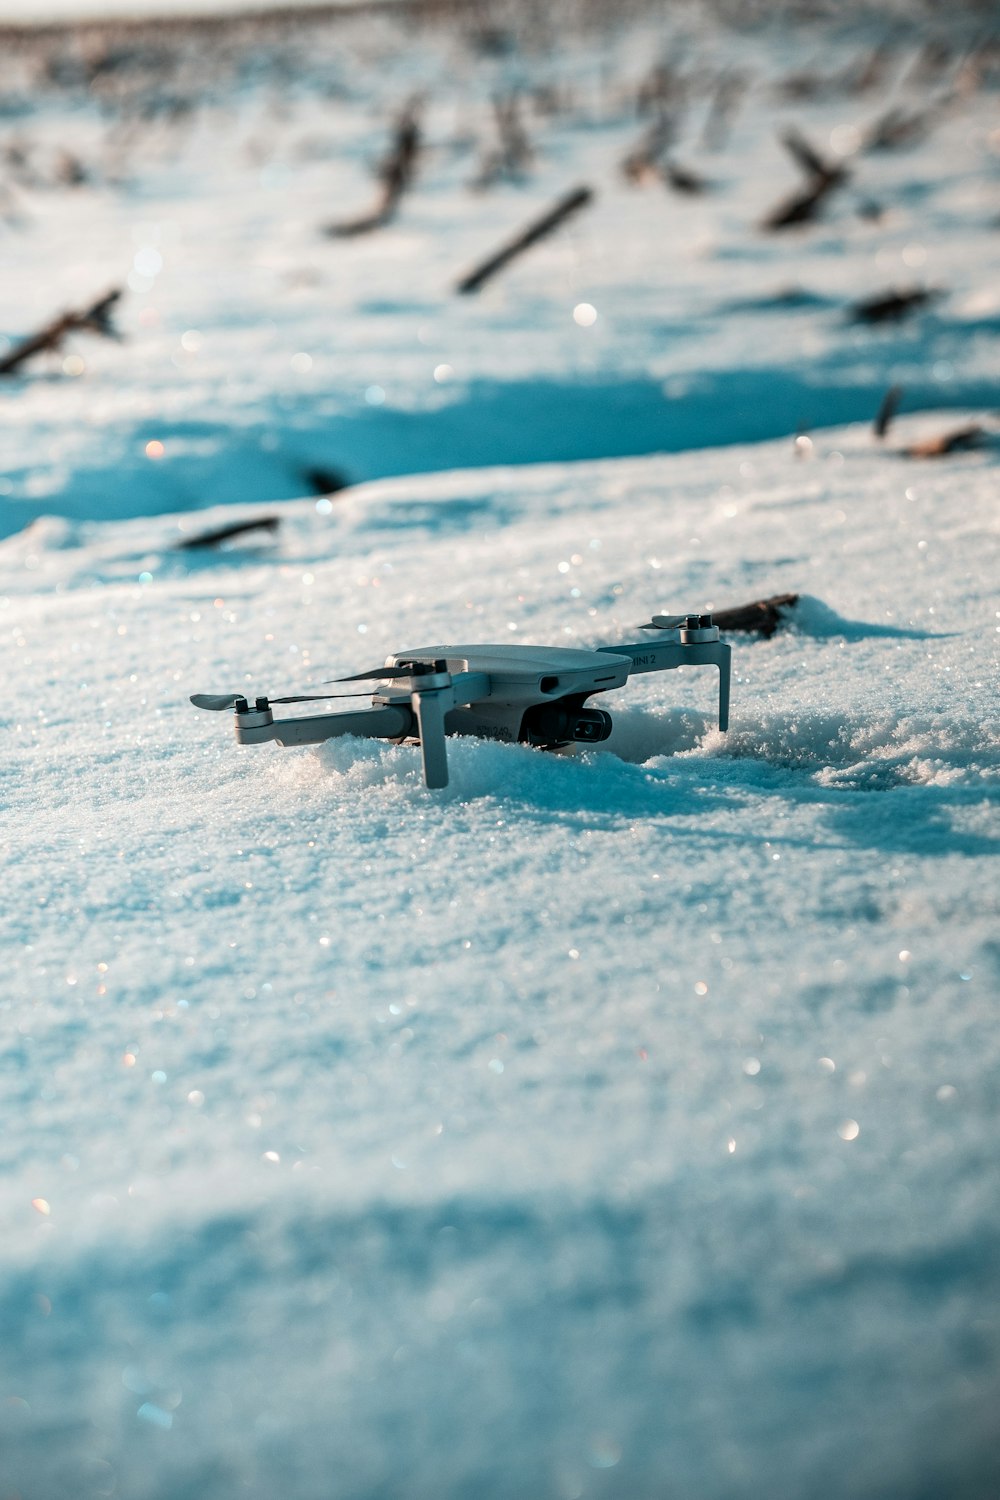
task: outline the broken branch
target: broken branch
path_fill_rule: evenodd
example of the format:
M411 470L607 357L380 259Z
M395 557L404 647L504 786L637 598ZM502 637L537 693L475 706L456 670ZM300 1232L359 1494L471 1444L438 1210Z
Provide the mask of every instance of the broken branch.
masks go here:
M478 291L489 279L525 250L548 235L570 216L591 202L594 192L588 187L579 187L567 194L542 216L531 223L519 234L463 278L457 285L456 289L461 295Z
M417 105L412 102L404 111L397 123L392 147L378 168L378 176L382 183L382 194L374 210L356 219L327 225L322 232L331 237L352 237L384 226L394 217L400 200L413 181L421 142Z
M850 173L841 163L826 160L797 129L789 128L780 137L782 143L809 179L805 188L782 202L761 222L764 229L773 231L813 221L820 207L832 190L847 183Z
M761 224L764 229L774 231L800 224L812 222L822 204L831 191L846 180L846 173L835 177L816 178L809 187L785 200L767 215Z
M85 309L60 315L36 333L23 341L0 361L0 375L12 374L37 353L58 350L69 333L80 331L116 339L121 337L112 320L113 309L122 295L122 289L115 289Z
M990 436L985 429L977 424L972 424L920 441L903 450L901 456L921 459L943 457L955 452L973 451L989 445Z
M885 437L898 409L902 395L902 388L897 385L892 385L887 390L879 408L874 425L874 435L881 440Z
M881 293L853 305L849 310L849 317L855 322L877 323L900 320L943 295L939 289L911 288Z
M228 525L203 532L182 540L176 544L176 550L193 550L215 546L230 539L255 530L265 530L274 533L280 525L280 516L267 515L257 518L236 522Z
M720 630L758 634L769 639L784 622L788 612L798 603L799 594L787 593L752 602L743 606L713 612L713 620Z

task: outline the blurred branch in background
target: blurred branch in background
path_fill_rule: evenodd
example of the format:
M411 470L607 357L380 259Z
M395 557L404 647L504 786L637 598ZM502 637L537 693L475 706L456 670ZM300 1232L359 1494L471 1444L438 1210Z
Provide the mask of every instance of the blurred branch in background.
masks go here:
M0 375L12 374L33 357L42 352L58 350L69 333L85 332L118 340L121 336L112 319L113 311L122 294L122 289L115 289L84 309L61 314L33 335L23 341L0 361Z
M570 191L542 216L531 223L519 234L463 278L455 289L461 294L469 294L477 291L490 279L525 250L550 234L569 217L591 202L594 195L589 187L583 186Z
M411 99L396 123L392 147L378 167L377 174L382 184L381 196L372 211L355 219L331 224L325 227L324 233L332 237L349 237L369 232L384 226L394 217L401 199L411 184L415 173L421 145L421 135L419 123L419 102Z

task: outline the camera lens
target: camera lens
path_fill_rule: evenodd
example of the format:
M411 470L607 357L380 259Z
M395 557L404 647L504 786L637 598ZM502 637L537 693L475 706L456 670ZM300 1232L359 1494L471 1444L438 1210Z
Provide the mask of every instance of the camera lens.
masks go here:
M610 715L602 710L584 709L577 714L573 729L573 741L588 743L599 743L607 739L611 733L612 723Z
M523 719L519 739L542 748L552 748L574 742L590 744L601 743L611 734L612 722L609 714L601 710L586 708L563 700L548 704L539 704L528 710Z

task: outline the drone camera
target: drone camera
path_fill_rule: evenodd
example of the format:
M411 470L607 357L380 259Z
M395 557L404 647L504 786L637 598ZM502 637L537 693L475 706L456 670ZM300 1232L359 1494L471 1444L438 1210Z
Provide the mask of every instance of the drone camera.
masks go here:
M557 702L549 704L535 705L523 717L520 739L541 748L576 743L595 744L608 739L612 729L611 716L603 710L584 708Z
M613 727L611 716L606 711L593 709L584 709L577 715L573 724L573 741L585 743L601 743L610 736Z

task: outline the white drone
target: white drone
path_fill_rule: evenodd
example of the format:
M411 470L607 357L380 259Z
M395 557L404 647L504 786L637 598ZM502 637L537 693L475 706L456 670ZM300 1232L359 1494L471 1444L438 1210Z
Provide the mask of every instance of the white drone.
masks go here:
M420 744L425 784L431 789L448 786L446 738L451 735L524 743L546 750L561 750L574 744L594 745L608 739L613 724L607 711L585 706L588 697L623 686L632 674L711 664L719 669L718 725L723 732L728 726L731 652L709 615L655 616L642 628L658 632L656 641L589 650L521 645L435 646L390 656L384 666L337 681L377 681L369 709L274 719L271 704L310 702L360 694L256 698L252 705L244 695L192 695L190 701L198 708L214 711L234 709L236 740L243 745L273 741L282 746L319 743L344 734Z

